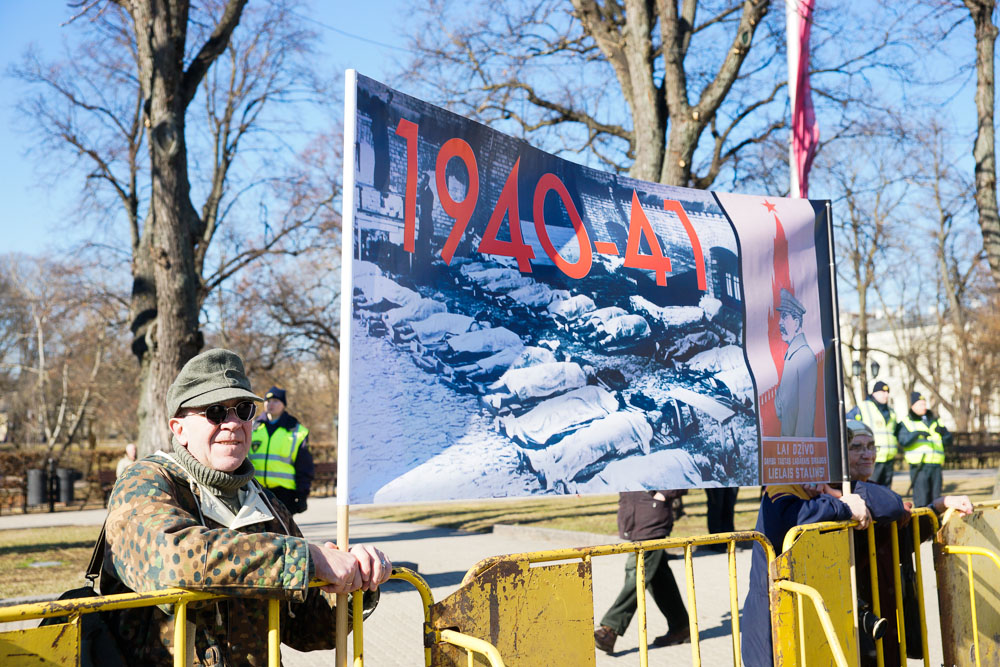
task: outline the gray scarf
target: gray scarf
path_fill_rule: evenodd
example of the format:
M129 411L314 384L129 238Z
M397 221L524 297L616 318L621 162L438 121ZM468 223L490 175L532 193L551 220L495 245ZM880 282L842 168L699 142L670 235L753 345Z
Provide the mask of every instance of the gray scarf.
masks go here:
M176 460L195 481L206 488L223 502L235 514L240 510L239 490L252 480L255 472L252 463L246 458L237 469L231 473L213 469L203 464L191 455L187 448L180 444L176 438L172 438L172 449Z

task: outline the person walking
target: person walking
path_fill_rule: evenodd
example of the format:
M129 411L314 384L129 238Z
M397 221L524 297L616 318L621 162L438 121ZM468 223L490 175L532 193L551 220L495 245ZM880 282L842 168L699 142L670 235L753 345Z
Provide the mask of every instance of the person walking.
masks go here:
M898 447L897 433L898 429L898 421L896 415L889 402L889 386L883 381L876 381L873 386L870 395L847 414L847 418L863 422L872 430L877 450L874 471L869 481L886 486L891 486L894 472L894 465Z
M920 392L912 392L910 398L910 411L900 422L898 437L899 445L904 449L904 457L909 465L914 504L921 507L929 505L933 500L941 495L943 477L942 470L945 459L944 449L952 443L953 436L928 407L925 395Z
M260 484L272 491L293 514L304 512L307 508L307 500L314 475L314 463L308 444L309 430L287 411L287 395L284 389L274 386L265 395L265 418L260 420L253 432L249 459L255 469L255 477Z
M628 541L660 539L669 536L673 524L672 501L682 493L678 491L639 491L619 493L618 519L619 537ZM653 639L653 645L665 646L690 642L688 616L684 602L668 563L668 555L664 548L644 552L645 588L650 591L657 606L667 619L668 633ZM602 619L594 634L596 648L612 654L617 637L624 634L638 607L637 590L637 558L635 553L630 553L626 562L624 585L614 602Z

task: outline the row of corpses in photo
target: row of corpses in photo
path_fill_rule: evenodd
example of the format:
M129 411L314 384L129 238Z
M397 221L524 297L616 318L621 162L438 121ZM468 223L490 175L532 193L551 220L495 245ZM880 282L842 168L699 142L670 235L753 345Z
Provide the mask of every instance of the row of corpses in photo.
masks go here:
M554 288L507 267L488 262L457 259L446 269L447 285L437 285L430 298L388 276L374 263L355 260L353 270L355 315L366 325L369 335L383 337L409 354L413 362L453 389L477 395L484 410L494 416L495 427L516 443L524 461L547 489L576 492L597 474L614 474L614 462L640 453L648 456L664 450L663 458L682 473L684 485L702 484L704 473L712 474L712 462L669 445L698 431L704 419L722 424L749 405L749 379L739 378L738 368L744 368L742 349L733 344L739 335L713 322L722 305L708 296L697 306L658 306L636 295L629 299L632 312L619 306L598 307L592 296ZM660 401L636 391L625 399L626 377L614 367L602 368L568 352L567 338L605 354L637 354L654 358L686 380L665 392ZM738 392L730 391L727 381L735 384Z

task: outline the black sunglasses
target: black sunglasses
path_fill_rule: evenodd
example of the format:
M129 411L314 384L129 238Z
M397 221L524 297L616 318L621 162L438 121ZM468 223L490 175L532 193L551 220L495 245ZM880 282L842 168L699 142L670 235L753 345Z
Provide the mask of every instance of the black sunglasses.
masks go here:
M226 419L230 410L233 410L237 418L242 422L247 422L253 419L256 413L256 404L251 401L243 401L234 406L230 407L220 404L216 404L208 406L202 411L192 412L187 414L195 414L204 415L208 421L217 426L222 424Z

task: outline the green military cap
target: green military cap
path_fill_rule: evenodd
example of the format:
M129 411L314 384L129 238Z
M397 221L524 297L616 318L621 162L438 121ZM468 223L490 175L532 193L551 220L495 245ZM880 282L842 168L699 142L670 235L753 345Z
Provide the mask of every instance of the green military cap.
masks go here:
M243 398L256 401L264 400L252 393L250 382L246 375L242 359L235 353L225 349L218 348L205 351L194 357L186 363L168 390L166 402L168 417L175 417L180 407L200 407L214 404L237 398Z
M801 318L806 309L802 305L790 291L783 287L780 291L780 303L775 310L778 312L784 313Z

